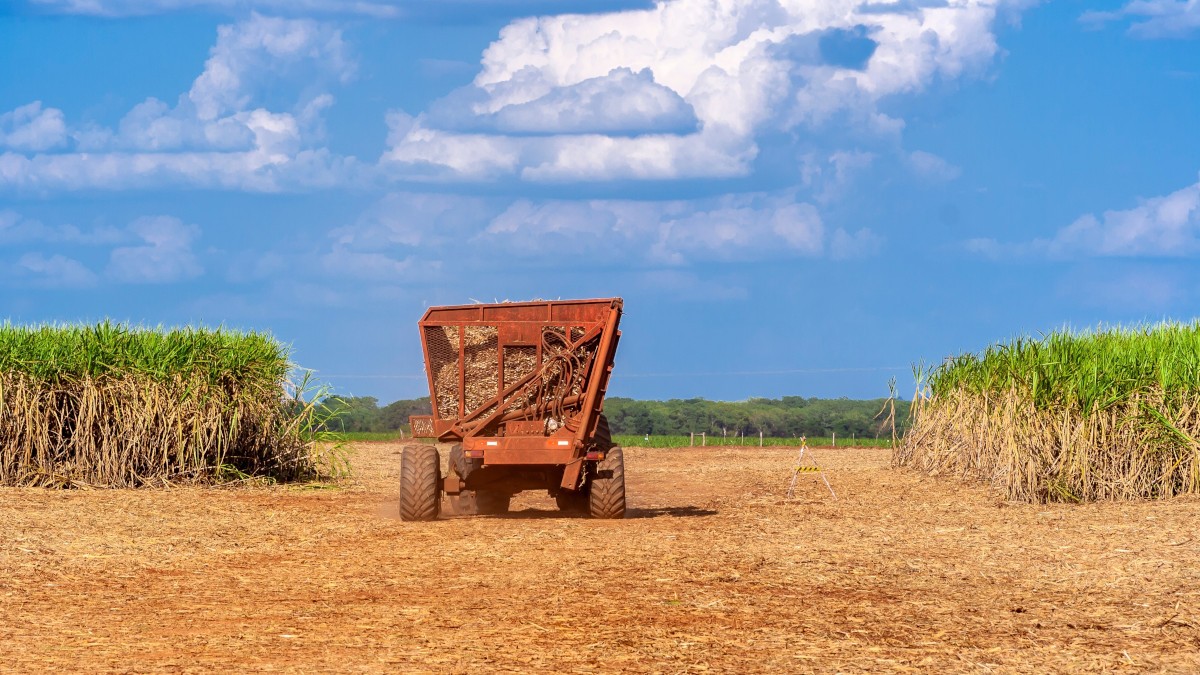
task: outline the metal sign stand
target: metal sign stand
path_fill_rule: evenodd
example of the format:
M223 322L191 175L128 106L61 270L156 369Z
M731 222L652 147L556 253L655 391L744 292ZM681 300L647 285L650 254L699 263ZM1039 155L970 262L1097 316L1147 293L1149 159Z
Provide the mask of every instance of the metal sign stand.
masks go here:
M809 462L806 464L805 454L808 449L806 442L806 437L801 437L799 453L788 490L786 499L790 500L793 499L794 491L798 478L801 473L817 473L821 478L829 490L835 501L839 499L828 480L824 471L815 462L810 455L807 460Z

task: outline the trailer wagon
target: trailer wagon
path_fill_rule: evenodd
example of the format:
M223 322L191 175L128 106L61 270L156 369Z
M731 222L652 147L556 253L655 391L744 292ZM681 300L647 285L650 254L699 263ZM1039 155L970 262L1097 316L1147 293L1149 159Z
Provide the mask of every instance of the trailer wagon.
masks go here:
M432 520L440 514L443 493L450 512L461 514L505 513L515 492L547 489L562 510L586 511L596 518L623 518L626 506L622 449L614 445L602 409L619 337L621 298L465 305L429 308L419 323L433 412L425 430L450 447L444 474L436 446L408 444L401 453L400 515L403 520Z

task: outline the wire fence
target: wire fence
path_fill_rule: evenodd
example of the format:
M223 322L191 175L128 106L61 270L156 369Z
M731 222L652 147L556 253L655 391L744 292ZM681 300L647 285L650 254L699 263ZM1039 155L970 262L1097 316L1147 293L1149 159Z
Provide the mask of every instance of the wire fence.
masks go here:
M798 437L723 436L697 433L684 435L630 435L618 434L613 437L615 443L624 447L671 448L688 447L730 447L737 446L768 447L798 447L802 440ZM807 437L806 441L809 447L857 447L886 448L891 447L891 438L831 437Z
M693 435L641 435L623 434L613 435L615 444L625 447L669 448L697 447L799 447L801 439L797 437L786 437L730 436L724 437L698 433ZM847 447L886 448L891 447L891 438L819 437L806 437L808 447ZM346 440L353 442L411 440L411 436L403 430L373 432L346 432L340 435ZM432 442L431 438L416 438L417 441Z

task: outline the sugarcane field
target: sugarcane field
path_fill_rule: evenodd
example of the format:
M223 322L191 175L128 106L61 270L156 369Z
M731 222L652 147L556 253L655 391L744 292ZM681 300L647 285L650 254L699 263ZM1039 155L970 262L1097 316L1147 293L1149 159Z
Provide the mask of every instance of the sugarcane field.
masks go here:
M5 330L3 459L0 638L8 647L5 669L114 671L245 670L681 672L908 671L1188 672L1200 667L1200 573L1196 566L1200 505L1194 401L1200 325L1167 325L1020 341L948 361L919 379L911 421L895 428L892 447L744 445L614 448L597 397L592 435L578 451L552 440L586 432L584 401L607 377L622 306L619 299L432 308L425 317L434 416L419 419L442 438L349 443L316 427L313 398L294 386L283 399L269 384L282 378L287 350L267 335L202 330L164 331L113 326ZM1098 382L1091 361L1124 358L1119 376ZM529 338L521 320L538 327L532 351L504 345ZM491 410L491 421L472 428L460 424L473 411ZM582 463L572 494L562 480L570 461ZM491 336L473 355L457 334ZM595 456L624 458L607 477ZM1029 447L1013 442L1017 425L1028 425ZM992 385L1008 395L972 401ZM565 424L522 422L533 415Z

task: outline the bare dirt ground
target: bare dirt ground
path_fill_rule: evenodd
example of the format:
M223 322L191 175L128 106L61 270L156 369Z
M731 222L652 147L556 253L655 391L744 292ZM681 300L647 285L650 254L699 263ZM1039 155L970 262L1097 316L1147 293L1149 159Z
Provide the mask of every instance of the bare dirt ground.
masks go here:
M799 672L813 671L1200 672L1200 500L1076 506L1011 505L974 486L888 469L887 450L816 450L840 499L834 502L816 475L802 475L796 501L783 501L795 451L779 448L626 450L632 517L620 522L561 516L544 494L521 494L511 515L406 523L395 518L399 449L397 444L363 444L356 447L356 478L335 489L250 488L95 491L0 489L0 669L20 671L463 671Z

